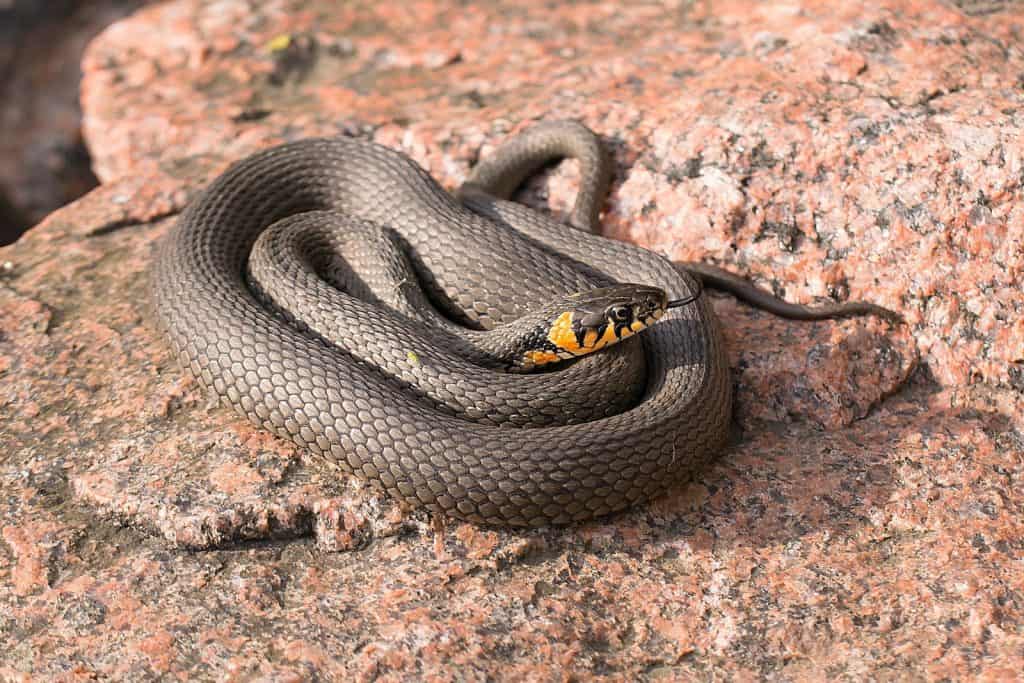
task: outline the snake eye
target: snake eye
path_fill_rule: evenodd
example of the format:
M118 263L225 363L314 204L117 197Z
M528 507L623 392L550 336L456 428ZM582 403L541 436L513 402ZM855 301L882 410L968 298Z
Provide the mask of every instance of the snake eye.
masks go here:
M615 306L610 311L610 315L613 320L617 322L625 322L630 320L631 316L630 308L626 306Z

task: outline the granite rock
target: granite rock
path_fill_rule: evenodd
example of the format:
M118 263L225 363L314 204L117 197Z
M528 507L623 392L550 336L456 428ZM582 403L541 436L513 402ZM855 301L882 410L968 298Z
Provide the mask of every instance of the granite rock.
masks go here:
M85 55L83 97L86 135L102 185L0 252L0 637L0 678L460 679L915 678L1007 678L1024 667L1024 432L1021 259L1020 52L1013 44L1024 15L1011 5L971 13L934 1L749 3L444 3L202 2L176 0L149 7L106 30ZM870 319L804 323L783 321L717 296L736 386L736 435L726 453L693 482L646 506L591 524L526 532L480 528L405 510L334 468L249 425L209 400L177 367L154 325L146 290L154 249L188 199L231 160L273 142L320 134L355 134L406 151L450 188L462 181L475 159L533 120L578 117L604 136L616 156L617 176L603 219L606 232L681 259L711 261L736 270L793 301L866 299L900 311L904 327ZM520 199L561 215L573 197L576 170L564 163L527 185Z

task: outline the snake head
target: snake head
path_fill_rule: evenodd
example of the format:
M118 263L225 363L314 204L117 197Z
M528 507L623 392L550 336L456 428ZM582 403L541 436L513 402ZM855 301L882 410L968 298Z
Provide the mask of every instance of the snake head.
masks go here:
M668 303L665 291L655 287L633 284L621 284L615 286L595 289L570 295L555 304L554 313L548 320L546 332L537 347L526 351L520 364L523 370L585 355L612 345L641 331L654 323L664 315Z

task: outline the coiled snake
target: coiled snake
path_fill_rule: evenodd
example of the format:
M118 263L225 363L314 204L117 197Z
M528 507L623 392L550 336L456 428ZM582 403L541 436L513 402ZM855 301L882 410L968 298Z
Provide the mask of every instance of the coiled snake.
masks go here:
M635 319L665 306L656 289L613 290L619 304L609 316L630 316L636 327L615 327L616 346L540 373L512 374L492 366L501 361L485 340L514 334L540 345L519 365L542 364L563 355L563 345L598 347L609 328L602 305L561 310L588 296L565 299L567 294L628 282L657 286L673 299L696 297L696 279L656 253L592 234L609 180L609 164L595 135L578 123L560 122L537 125L479 164L458 198L449 195L423 169L401 153L356 138L310 139L265 150L233 165L188 207L160 249L152 279L157 317L183 365L222 400L252 421L372 482L402 501L473 522L509 525L561 524L603 515L657 496L693 473L724 446L731 412L730 377L718 324L706 297L666 312L660 322L631 338L653 318ZM565 156L580 159L583 181L568 227L506 198L542 164ZM794 316L817 317L874 311L870 305L845 304L816 312L761 297L732 275L690 264L706 282ZM585 319L601 327L591 335L577 327L563 342L551 326ZM545 339L530 335L528 326L551 328ZM462 332L448 318L478 329L495 332ZM470 360L457 359L451 347L469 353Z

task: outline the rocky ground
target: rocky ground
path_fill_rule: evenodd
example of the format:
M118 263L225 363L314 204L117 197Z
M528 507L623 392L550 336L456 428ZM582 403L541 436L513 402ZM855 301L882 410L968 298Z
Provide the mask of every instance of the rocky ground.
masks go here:
M935 0L627 3L359 3L176 0L154 5L111 27L90 45L83 63L84 132L102 186L48 218L0 256L0 622L2 678L452 679L918 679L1009 678L1024 668L1024 199L1022 6L1012 3L942 3ZM869 319L810 324L781 321L718 297L737 392L736 438L718 462L686 487L631 513L572 528L524 532L479 528L400 509L327 463L315 460L216 407L178 369L154 325L146 290L154 248L191 196L231 160L270 143L319 134L356 134L405 151L453 188L480 155L534 120L577 117L599 132L614 151L618 172L603 220L606 233L684 259L727 265L792 301L867 299L901 312L904 327ZM522 200L561 213L574 194L575 170L566 163L527 187Z

